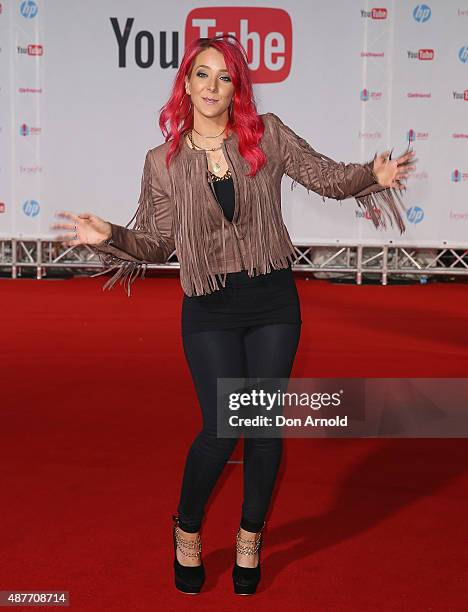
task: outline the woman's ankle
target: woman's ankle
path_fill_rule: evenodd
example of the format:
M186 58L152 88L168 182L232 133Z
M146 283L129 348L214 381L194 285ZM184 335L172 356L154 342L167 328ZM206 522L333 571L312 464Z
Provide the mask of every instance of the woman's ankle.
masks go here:
M247 539L254 541L256 537L260 530L260 529L257 531L253 531L247 530L242 527L239 528L239 529L241 537Z
M180 564L188 567L193 566L197 566L201 564L201 537L199 532L186 532L177 524L175 528L176 548L176 557Z
M180 524L178 526L179 533L185 538L191 540L195 540L199 534L201 532L197 531L193 532L191 531L187 531L182 528Z
M258 566L259 556L258 551L261 538L263 526L257 531L252 531L246 530L242 527L239 527L236 538L236 562L238 566L250 568Z

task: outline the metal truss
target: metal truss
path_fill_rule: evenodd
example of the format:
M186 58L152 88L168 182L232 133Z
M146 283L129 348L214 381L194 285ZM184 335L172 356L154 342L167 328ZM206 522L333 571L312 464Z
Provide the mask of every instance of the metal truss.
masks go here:
M292 270L306 272L318 278L346 277L354 277L357 284L361 284L365 277L379 279L384 286L390 277L418 278L422 280L432 276L440 276L453 277L468 274L468 245L457 245L438 247L419 247L412 245L364 245L331 243L316 245L295 245L295 258ZM84 246L66 248L61 243L38 239L14 239L0 239L0 271L2 275L17 278L34 276L38 279L55 276L98 272L102 267L95 252L90 247ZM180 268L175 251L165 264L148 264L148 270L176 270Z

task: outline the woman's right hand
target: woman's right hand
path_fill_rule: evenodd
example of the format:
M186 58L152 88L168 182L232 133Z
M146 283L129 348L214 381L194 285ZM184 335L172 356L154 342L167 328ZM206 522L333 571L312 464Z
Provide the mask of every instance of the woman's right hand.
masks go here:
M51 226L52 229L68 229L70 233L55 236L55 241L63 241L65 246L77 246L82 244L95 245L99 245L112 236L110 223L91 213L87 212L76 215L68 211L58 211L55 216L68 219L69 223L56 223Z

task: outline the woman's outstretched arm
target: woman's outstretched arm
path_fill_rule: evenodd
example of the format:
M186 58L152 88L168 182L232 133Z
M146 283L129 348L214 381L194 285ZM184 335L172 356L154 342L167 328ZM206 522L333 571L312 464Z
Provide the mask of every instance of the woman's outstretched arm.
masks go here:
M155 163L150 149L146 155L141 182L140 196L138 202L138 207L134 216L125 227L110 222L111 232L110 239L103 244L92 246L96 251L111 254L123 260L164 263L175 248L172 227L172 204L167 194L162 187L163 177L158 175L159 171ZM128 229L134 218L135 220L133 227Z
M73 214L68 212L59 212L58 216L66 217L77 226L78 239L72 239L73 234L56 237L65 241L67 246L76 246L80 244L87 244L96 252L104 268L100 273L91 276L97 276L116 269L114 274L103 287L111 289L119 279L122 283L127 281L127 292L129 296L131 285L141 271L143 278L147 263L164 263L175 249L172 222L173 209L172 204L163 186L165 177L159 175L159 170L153 158L151 149L146 155L141 182L141 188L136 213L125 227L105 221L90 213ZM63 225L57 224L52 227L72 229L72 224ZM132 228L128 227L134 218L135 222Z
M414 167L409 165L414 153L410 151L394 160L388 160L388 154L384 153L364 164L338 162L316 151L273 113L268 113L265 117L271 122L284 165L284 173L293 179L292 188L298 182L308 189L320 194L324 200L327 197L339 200L354 197L360 206L368 211L376 227L386 227L385 217L390 220L392 226L394 220L402 233L406 229L401 212L406 210L399 193L406 188L402 182Z

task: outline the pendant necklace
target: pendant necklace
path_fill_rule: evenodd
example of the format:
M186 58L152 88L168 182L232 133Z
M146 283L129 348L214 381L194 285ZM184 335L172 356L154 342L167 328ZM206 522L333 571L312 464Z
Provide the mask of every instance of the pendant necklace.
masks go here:
M217 162L215 162L212 167L213 167L213 171L216 173L219 173L221 169L221 167L219 163Z
M195 144L193 140L193 130L188 131L188 136L191 143L194 148L201 150L213 152L222 149L222 144L221 144L217 147L209 148L211 149L206 149ZM216 173L219 173L221 169L221 165L219 164L219 160L212 164L213 171Z

